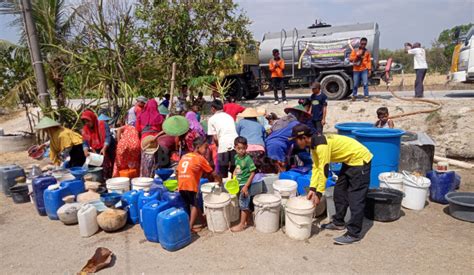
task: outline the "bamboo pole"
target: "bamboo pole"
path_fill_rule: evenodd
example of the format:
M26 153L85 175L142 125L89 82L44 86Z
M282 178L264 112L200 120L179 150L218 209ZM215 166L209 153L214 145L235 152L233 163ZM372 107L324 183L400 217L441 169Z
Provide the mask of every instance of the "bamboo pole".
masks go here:
M174 94L175 82L176 68L176 64L174 61L172 64L172 65L171 85L170 86L170 98L169 111L168 118L170 115L174 104Z

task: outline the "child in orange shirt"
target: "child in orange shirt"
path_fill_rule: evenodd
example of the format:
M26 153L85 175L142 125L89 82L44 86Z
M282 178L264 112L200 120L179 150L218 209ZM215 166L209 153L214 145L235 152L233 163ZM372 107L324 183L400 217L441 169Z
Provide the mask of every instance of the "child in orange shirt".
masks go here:
M199 231L192 228L198 216L204 221L202 213L198 206L197 197L200 179L201 179L203 172L210 173L212 172L213 177L220 183L222 183L221 179L213 169L209 163L204 157L208 149L208 145L204 137L197 137L193 143L194 151L183 156L179 162L176 170L176 174L178 181L178 189L183 200L190 208L190 227L193 232Z

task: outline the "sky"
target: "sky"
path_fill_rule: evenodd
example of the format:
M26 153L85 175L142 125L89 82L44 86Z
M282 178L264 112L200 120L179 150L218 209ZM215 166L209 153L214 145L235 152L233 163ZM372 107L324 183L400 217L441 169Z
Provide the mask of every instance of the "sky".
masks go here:
M430 46L442 30L458 25L474 22L474 0L234 0L246 13L252 22L250 29L253 33L256 40L260 40L265 32L277 32L282 29L305 28L313 23L317 19L332 25L338 25L373 22L378 23L381 34L380 40L381 48L397 49L403 47L404 42L420 42L426 46ZM0 14L0 39L16 42L18 38L18 30L8 27L8 23L13 17Z

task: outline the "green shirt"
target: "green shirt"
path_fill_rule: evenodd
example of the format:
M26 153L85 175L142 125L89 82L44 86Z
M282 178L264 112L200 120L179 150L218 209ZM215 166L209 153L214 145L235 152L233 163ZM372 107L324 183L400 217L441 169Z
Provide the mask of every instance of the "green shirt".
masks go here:
M247 182L252 172L256 171L256 167L252 159L249 155L245 155L244 157L240 157L239 155L235 155L236 177L238 181L240 186L245 185Z

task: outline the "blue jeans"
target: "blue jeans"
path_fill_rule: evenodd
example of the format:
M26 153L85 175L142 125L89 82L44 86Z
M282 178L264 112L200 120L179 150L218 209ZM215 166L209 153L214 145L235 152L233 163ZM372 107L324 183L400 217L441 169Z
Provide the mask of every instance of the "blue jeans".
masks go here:
M364 88L364 96L369 96L368 83L368 70L363 70L365 71L355 72L354 70L353 75L354 84L352 96L357 96L358 88L360 84L361 80Z

